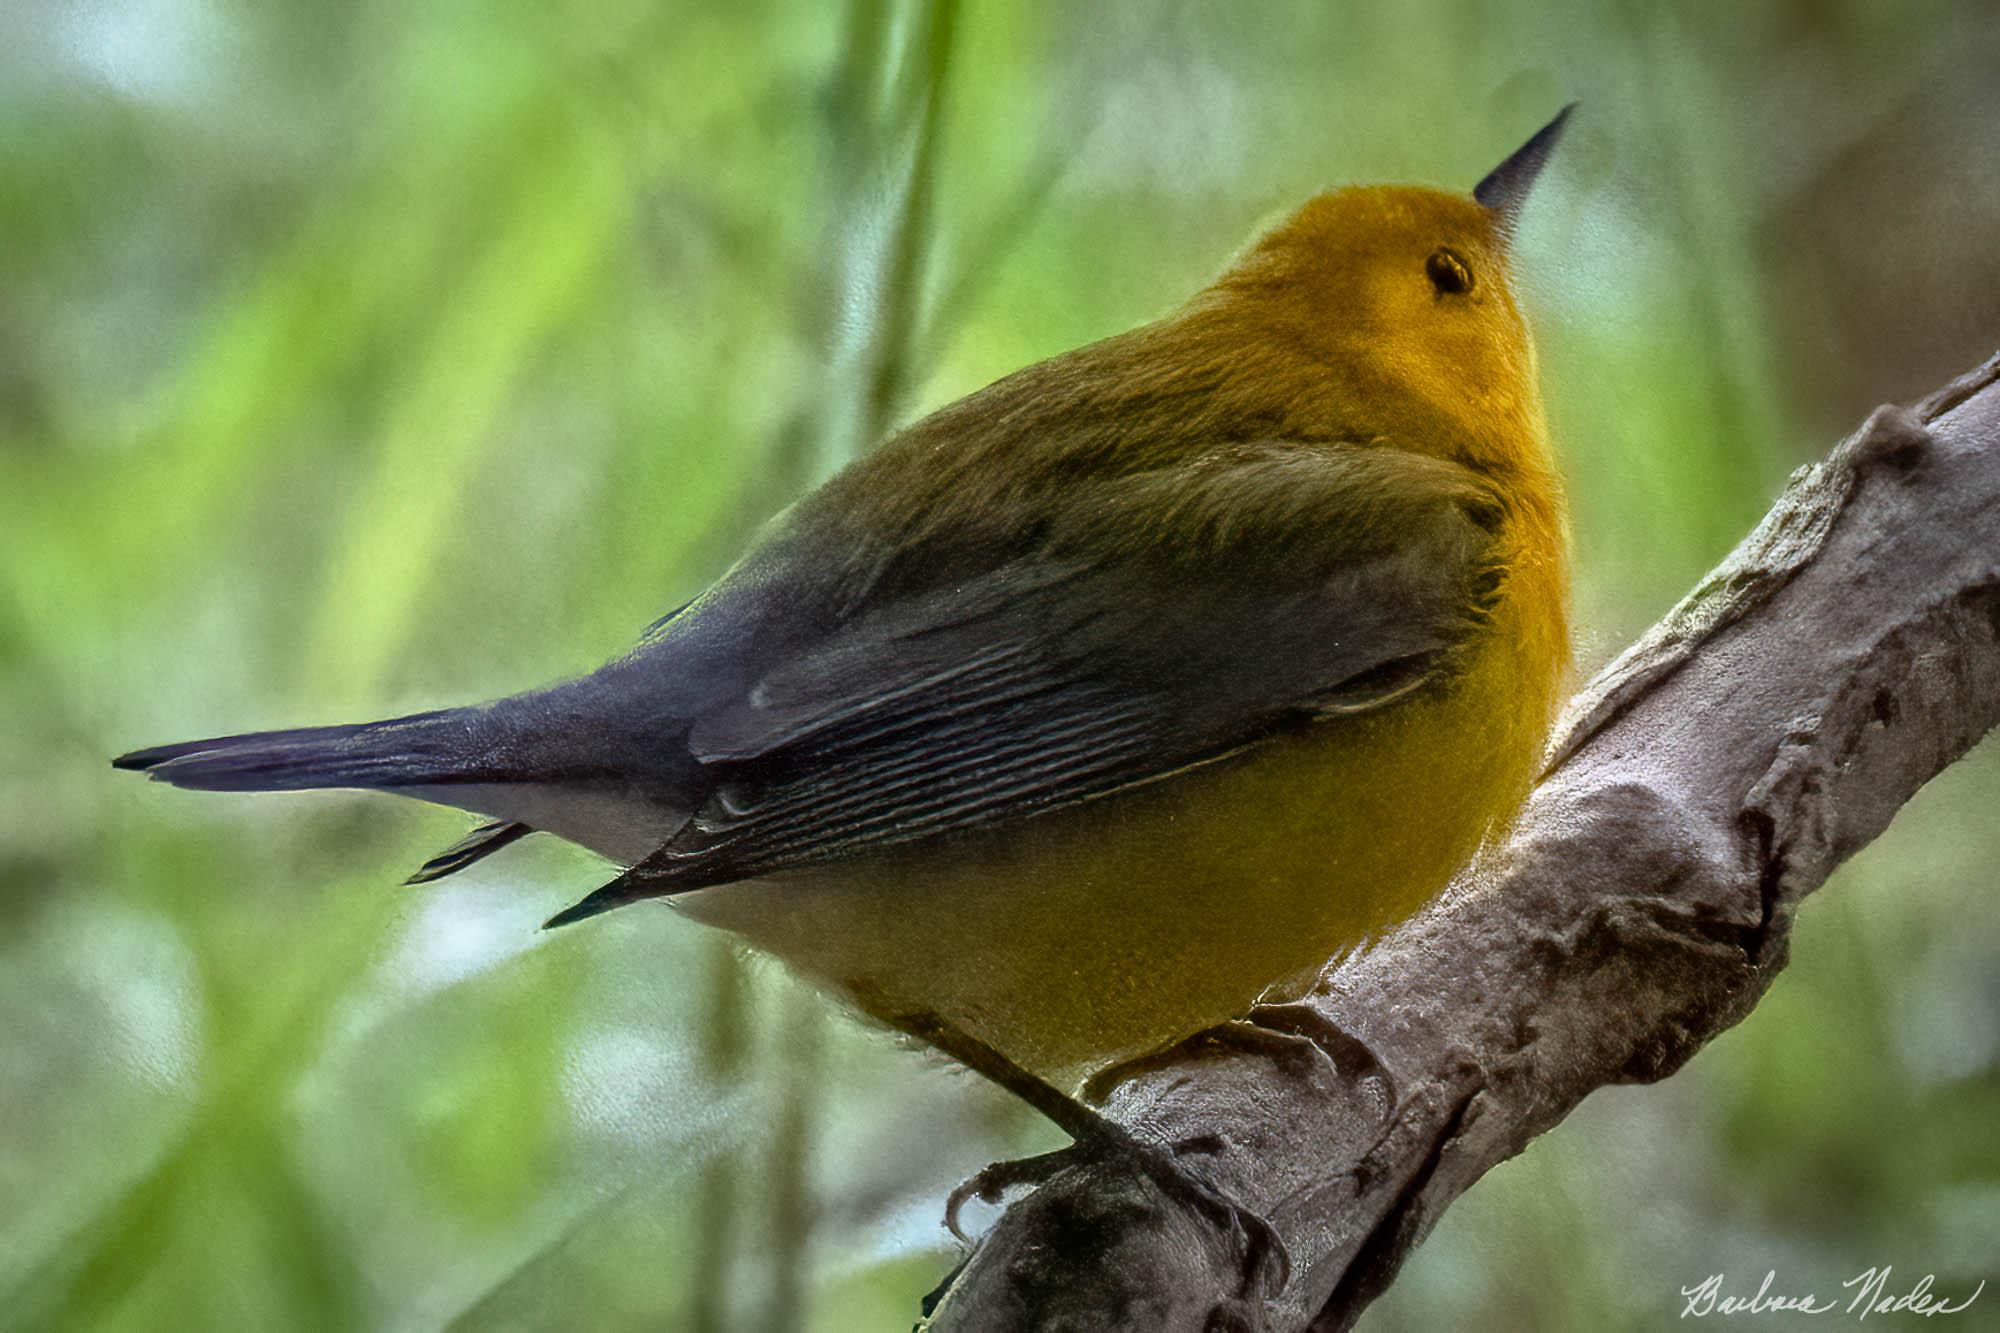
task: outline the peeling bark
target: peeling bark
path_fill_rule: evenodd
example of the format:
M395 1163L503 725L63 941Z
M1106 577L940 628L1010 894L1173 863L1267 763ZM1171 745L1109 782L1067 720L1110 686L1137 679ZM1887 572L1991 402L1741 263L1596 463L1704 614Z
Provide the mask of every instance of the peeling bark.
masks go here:
M1295 1272L1284 1291L1240 1295L1241 1264L1233 1241L1115 1162L1070 1168L1010 1208L970 1255L927 1329L1336 1330L1350 1327L1455 1198L1603 1085L1663 1079L1753 1008L1787 960L1793 913L1842 861L1879 834L1908 798L2000 721L2000 356L1908 409L1881 408L1825 461L1801 470L1759 527L1667 617L1578 694L1559 728L1550 766L1511 835L1419 915L1367 953L1331 964L1294 1017L1349 1033L1380 1061L1286 1060L1232 1041L1189 1042L1184 1057L1121 1082L1107 1098L1111 1116L1165 1143L1219 1134L1226 1147L1191 1164L1273 1223L1289 1245Z

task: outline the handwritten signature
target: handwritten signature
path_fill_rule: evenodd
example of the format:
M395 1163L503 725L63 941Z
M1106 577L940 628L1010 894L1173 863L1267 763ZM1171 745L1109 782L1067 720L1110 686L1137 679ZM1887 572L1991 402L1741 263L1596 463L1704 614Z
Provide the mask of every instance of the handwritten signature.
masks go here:
M1686 1303L1679 1316L1684 1319L1723 1315L1778 1313L1824 1314L1841 1311L1863 1321L1871 1314L1910 1313L1926 1316L1957 1314L1970 1307L1984 1290L1984 1280L1961 1301L1953 1303L1949 1297L1931 1292L1935 1276L1927 1273L1906 1292L1891 1295L1888 1287L1893 1267L1868 1268L1840 1285L1853 1293L1847 1299L1821 1298L1815 1293L1783 1294L1771 1291L1776 1279L1775 1270L1768 1271L1754 1295L1725 1295L1723 1290L1726 1274L1713 1274L1697 1285L1680 1289Z

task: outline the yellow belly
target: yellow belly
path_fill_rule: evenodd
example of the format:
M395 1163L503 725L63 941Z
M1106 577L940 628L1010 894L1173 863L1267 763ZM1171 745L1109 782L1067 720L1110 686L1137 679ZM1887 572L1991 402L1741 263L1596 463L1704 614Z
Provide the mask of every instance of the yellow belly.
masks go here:
M1072 1086L1096 1068L1152 1050L1246 1011L1268 987L1305 974L1403 919L1435 894L1519 805L1540 759L1561 662L1509 616L1450 689L1411 698L1374 714L1327 722L1229 761L1132 792L893 858L833 866L692 893L673 900L693 917L734 931L875 1017L934 1011L1051 1081Z

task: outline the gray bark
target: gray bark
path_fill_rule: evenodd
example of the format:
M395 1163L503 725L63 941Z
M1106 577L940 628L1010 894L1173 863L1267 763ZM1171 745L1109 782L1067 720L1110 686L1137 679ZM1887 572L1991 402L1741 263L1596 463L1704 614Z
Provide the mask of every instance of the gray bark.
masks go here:
M1551 764L1510 837L1421 914L1367 953L1331 963L1302 1008L1271 1021L1350 1034L1379 1060L1286 1058L1294 1049L1202 1040L1114 1089L1106 1109L1141 1135L1169 1143L1218 1134L1225 1146L1189 1164L1275 1224L1295 1266L1283 1291L1243 1290L1239 1248L1214 1224L1115 1162L1071 1167L1009 1208L973 1252L926 1326L939 1332L1005 1329L1175 1330L1349 1328L1456 1197L1603 1085L1661 1080L1750 1011L1784 965L1796 907L1847 857L1878 835L1913 793L2000 721L2000 356L1909 409L1881 408L1825 461L1800 470L1761 525L1666 618L1579 693L1559 726Z

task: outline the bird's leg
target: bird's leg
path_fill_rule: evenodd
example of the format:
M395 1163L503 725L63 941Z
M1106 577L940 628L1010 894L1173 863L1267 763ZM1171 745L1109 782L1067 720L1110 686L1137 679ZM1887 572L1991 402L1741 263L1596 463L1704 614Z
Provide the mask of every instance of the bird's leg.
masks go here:
M953 1191L947 1203L945 1222L956 1238L966 1240L958 1216L969 1198L997 1203L1011 1187L1041 1184L1065 1167L1099 1161L1123 1161L1141 1171L1173 1199L1218 1221L1243 1248L1243 1292L1255 1291L1270 1267L1269 1294L1281 1292L1289 1279L1290 1257L1278 1233L1261 1217L1188 1171L1178 1160L1180 1154L1215 1151L1212 1137L1164 1146L1143 1141L1095 1109L1071 1097L980 1040L932 1012L901 1016L894 1025L1014 1093L1072 1137L1071 1146L1035 1156L988 1165Z

